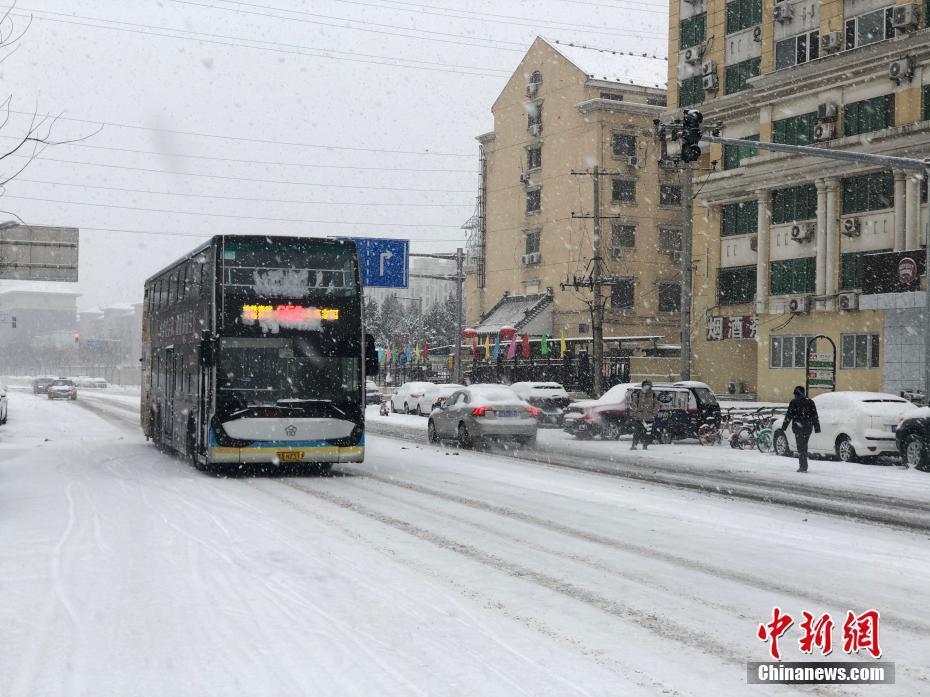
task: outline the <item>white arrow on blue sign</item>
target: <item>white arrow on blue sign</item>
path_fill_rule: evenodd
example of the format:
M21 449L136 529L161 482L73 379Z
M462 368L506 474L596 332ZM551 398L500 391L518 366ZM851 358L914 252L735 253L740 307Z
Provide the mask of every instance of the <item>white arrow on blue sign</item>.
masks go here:
M409 273L409 241L397 239L352 238L356 243L358 249L362 280L362 285L366 287L395 288L407 288Z

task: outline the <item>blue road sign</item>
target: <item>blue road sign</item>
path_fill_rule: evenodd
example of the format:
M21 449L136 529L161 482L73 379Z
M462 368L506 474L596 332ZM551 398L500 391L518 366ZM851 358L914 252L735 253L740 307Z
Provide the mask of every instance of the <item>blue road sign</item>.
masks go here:
M407 288L409 273L409 240L392 239L353 238L358 248L363 286L368 287L393 288Z

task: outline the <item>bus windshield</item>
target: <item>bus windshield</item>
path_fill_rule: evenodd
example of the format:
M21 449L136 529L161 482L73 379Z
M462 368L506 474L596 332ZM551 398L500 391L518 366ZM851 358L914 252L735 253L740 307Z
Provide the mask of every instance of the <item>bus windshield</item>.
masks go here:
M323 400L335 402L345 401L360 390L361 366L359 357L323 356L316 344L307 337L242 338L224 338L220 339L218 376L221 402L234 401L245 406L274 404L280 400Z

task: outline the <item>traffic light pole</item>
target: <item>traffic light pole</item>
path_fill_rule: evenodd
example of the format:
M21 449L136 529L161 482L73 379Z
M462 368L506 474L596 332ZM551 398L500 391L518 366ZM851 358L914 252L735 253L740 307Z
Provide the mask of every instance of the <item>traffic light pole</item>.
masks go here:
M930 158L922 159L852 152L821 147L792 145L723 137L712 134L702 134L701 139L717 144L743 146L759 149L821 158L876 165L919 173L926 181L930 182ZM930 404L930 218L928 218L925 243L925 300L923 316L924 350L924 400Z
M682 162L681 181L683 212L680 265L681 273L680 332L680 380L691 380L691 347L692 325L692 266L693 246L692 242L693 226L693 170L690 162Z

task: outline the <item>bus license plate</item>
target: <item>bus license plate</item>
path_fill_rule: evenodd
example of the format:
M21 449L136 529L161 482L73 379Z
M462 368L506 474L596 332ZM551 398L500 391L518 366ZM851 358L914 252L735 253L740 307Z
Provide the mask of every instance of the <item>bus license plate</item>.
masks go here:
M280 462L299 462L303 461L304 455L304 451L291 451L287 452L278 452L277 456Z

